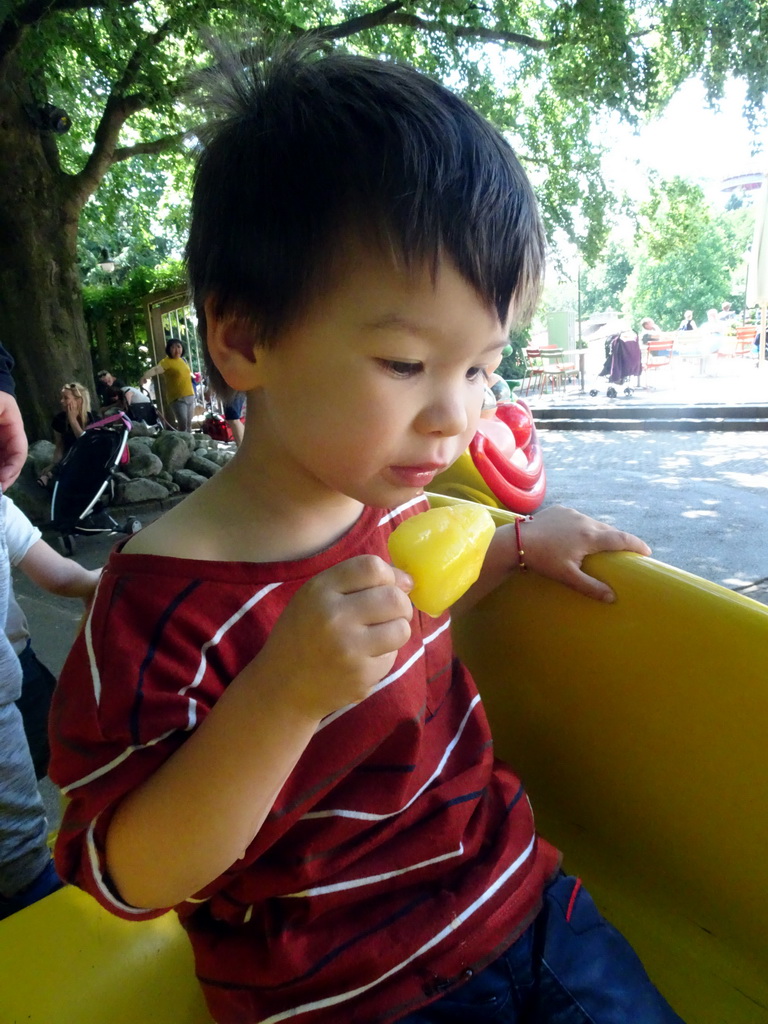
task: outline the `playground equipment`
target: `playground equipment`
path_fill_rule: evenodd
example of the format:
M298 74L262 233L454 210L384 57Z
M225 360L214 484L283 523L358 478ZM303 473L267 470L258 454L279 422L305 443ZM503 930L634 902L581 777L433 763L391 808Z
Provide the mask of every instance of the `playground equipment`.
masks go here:
M467 450L444 472L433 481L430 490L451 497L474 501L496 508L503 508L522 514L530 514L542 504L546 491L546 476L532 413L524 400L518 399L512 402L498 404L493 415L482 417L478 429Z

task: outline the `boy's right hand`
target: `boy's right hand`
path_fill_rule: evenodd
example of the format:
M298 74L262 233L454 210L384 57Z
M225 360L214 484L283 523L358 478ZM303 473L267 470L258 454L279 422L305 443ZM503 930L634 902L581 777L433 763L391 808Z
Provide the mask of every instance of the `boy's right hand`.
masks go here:
M407 595L414 585L411 577L374 555L361 555L340 563L312 578L293 596L275 625L259 656L275 687L275 696L292 704L303 714L318 720L344 706L364 700L392 667L399 649L409 638L413 608Z

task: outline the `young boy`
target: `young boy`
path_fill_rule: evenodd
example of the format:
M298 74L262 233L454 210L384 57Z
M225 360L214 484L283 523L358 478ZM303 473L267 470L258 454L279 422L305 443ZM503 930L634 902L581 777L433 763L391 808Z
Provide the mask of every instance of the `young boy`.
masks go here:
M198 973L215 1020L225 1023L479 1020L677 1022L622 939L600 919L583 889L558 872L558 852L536 835L528 799L510 768L494 761L488 727L473 680L452 654L448 614L433 620L411 608L408 577L388 564L386 537L400 521L428 507L423 489L465 449L478 424L486 379L498 363L511 324L528 317L538 294L545 246L531 187L505 141L459 98L411 69L351 56L306 57L292 50L230 77L219 121L207 132L196 178L187 262L213 379L225 399L233 391L247 393L246 433L234 459L206 485L113 554L54 698L52 775L71 799L56 851L59 871L116 914L138 921L175 906L193 941ZM607 548L649 553L643 542L567 509L545 509L521 528L527 565L608 601L611 591L579 569L585 554ZM514 526L498 528L479 581L462 601L471 603L520 567Z

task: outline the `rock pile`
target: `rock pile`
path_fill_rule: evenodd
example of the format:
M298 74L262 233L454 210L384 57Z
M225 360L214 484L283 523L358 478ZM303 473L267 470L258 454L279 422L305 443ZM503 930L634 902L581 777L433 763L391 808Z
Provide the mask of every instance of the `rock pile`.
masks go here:
M212 476L234 456L235 444L216 441L204 434L166 430L158 432L153 428L138 422L133 424L127 446L130 453L130 460L114 472L115 494L112 507L138 504L151 501L162 502L177 495L194 490ZM30 446L27 462L18 480L7 493L34 523L42 523L50 518L50 494L36 483L41 470L52 462L54 447L50 441L39 441Z

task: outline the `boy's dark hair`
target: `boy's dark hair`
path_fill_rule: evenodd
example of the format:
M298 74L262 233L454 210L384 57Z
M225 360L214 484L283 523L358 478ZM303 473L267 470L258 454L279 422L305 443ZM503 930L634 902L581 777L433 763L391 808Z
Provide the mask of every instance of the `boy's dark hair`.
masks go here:
M210 299L217 316L229 314L252 322L257 342L268 347L330 279L337 267L336 256L352 234L369 239L409 267L426 264L435 270L441 256L447 256L504 323L512 301L517 324L530 318L539 295L544 262L544 239L533 190L509 145L489 123L450 90L407 66L337 52L321 57L291 45L269 56L251 53L247 59L218 54L222 69L208 95L219 115L200 133L202 149L196 170L186 259L200 335L206 342L205 302ZM210 382L225 396L228 389L206 355Z
M171 358L171 347L175 345L181 346L181 357L183 358L185 354L185 347L183 343L179 338L175 337L170 337L167 342L165 348L166 355Z

